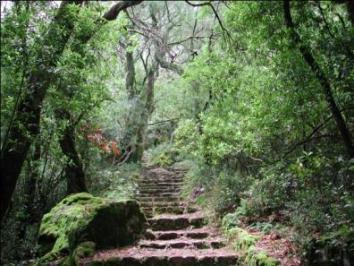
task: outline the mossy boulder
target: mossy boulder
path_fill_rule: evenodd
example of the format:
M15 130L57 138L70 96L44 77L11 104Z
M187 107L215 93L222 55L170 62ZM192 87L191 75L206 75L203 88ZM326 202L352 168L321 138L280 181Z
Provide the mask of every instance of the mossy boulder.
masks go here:
M96 246L94 242L86 241L88 242L83 242L78 245L72 253L63 260L61 261L60 265L65 266L81 265L80 264L80 259L83 258L93 256L95 252L95 246Z
M57 204L52 210L43 217L39 232L39 238L40 254L44 260L49 261L73 253L80 243L87 242L93 242L96 249L100 249L125 246L133 243L144 233L147 221L137 202L133 200L117 200L95 197L87 193L80 193L70 195Z

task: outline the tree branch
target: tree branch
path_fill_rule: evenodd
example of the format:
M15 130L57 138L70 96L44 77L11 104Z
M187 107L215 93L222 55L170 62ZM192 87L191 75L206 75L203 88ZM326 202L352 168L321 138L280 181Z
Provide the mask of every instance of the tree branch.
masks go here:
M121 1L112 6L102 17L108 21L110 21L115 20L121 11L126 9L126 8L140 4L140 3L144 1L141 0L138 0L134 1Z
M215 16L216 17L221 28L227 35L229 38L230 39L232 40L231 34L229 32L224 26L220 17L217 11L213 5L212 5L211 1L207 2L197 3L193 3L188 0L185 0L186 3L194 7L208 6L211 7L212 10Z
M175 121L181 119L179 118L172 118L174 119L170 119L156 122L148 124L148 126L159 124L170 122Z

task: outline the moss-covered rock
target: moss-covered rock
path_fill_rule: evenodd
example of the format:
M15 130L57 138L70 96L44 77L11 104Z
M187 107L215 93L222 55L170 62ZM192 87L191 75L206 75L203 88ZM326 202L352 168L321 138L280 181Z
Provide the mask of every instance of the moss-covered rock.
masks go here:
M48 261L53 260L60 256L64 256L73 253L80 243L87 242L91 242L95 243L95 248L99 249L124 246L132 243L142 235L146 226L146 219L144 215L140 210L138 203L133 200L126 200L118 201L111 199L95 197L87 193L79 193L68 196L59 203L48 213L43 217L39 232L39 236L40 254L44 260Z
M61 261L60 265L63 266L68 266L79 265L80 263L80 259L82 258L89 257L94 255L95 249L96 244L95 243L91 241L87 241L87 242L80 243L71 254Z

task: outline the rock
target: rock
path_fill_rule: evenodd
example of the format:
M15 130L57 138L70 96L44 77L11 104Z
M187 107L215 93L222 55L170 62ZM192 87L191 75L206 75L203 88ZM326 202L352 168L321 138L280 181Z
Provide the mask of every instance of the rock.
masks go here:
M140 210L139 204L133 200L125 200L117 201L105 198L95 197L87 193L80 193L70 195L57 204L52 210L43 217L39 232L39 238L40 254L44 260L49 261L61 256L65 256L72 252L83 242L93 242L97 250L100 249L125 246L133 243L142 236L146 227L146 219L144 215Z
M64 266L79 265L80 263L80 259L88 257L93 256L95 252L95 243L91 241L87 241L87 242L80 243L75 249L70 256L67 257L60 262L60 265Z

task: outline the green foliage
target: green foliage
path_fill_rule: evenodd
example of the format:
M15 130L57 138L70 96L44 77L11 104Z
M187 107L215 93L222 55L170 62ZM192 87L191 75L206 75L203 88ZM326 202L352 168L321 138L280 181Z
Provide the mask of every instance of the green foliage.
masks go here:
M174 144L176 148L185 154L190 154L195 156L199 154L195 153L198 151L199 143L199 135L198 137L195 121L194 121L190 119L185 119L187 120L184 120L180 123L175 131L175 135Z
M250 233L246 230L239 227L235 224L235 220L237 215L233 214L228 214L223 218L222 225L225 235L234 248L240 255L240 260L243 264L241 265L257 266L255 265L272 266L279 265L279 261L274 258L270 256L263 250L256 248L256 245L261 236L254 233Z
M224 214L225 212L229 212L235 209L240 203L241 198L242 194L248 187L251 183L252 178L241 177L243 176L222 172L221 171L215 182L212 186L210 193L211 200L213 208L217 214Z
M125 164L120 167L113 165L107 165L103 170L101 165L96 166L95 168L91 165L90 173L91 173L89 181L90 181L93 193L100 196L113 199L117 198L122 199L129 199L133 198L137 188L136 181L140 176L141 166L133 163L128 163L130 164ZM102 164L99 160L97 164Z
M183 78L190 88L193 107L189 114L194 118L180 121L176 130L174 142L181 153L194 159L199 164L187 174L188 186L205 187L204 201L213 203L206 206L221 213L232 211L223 218L228 227L237 226L250 220L252 226L266 233L274 226L269 223L252 223L262 217L279 216L282 223L293 225L304 240L301 244L306 242L306 237L316 232L336 231L342 224L353 224L353 213L349 210L352 205L352 160L347 156L334 122L330 117L328 106L320 85L288 35L284 23L282 3L259 2L249 3L234 2L224 14L225 24L233 39L231 44L226 40L215 44L212 49L205 47L197 58L188 65ZM292 13L299 35L309 47L331 84L337 104L348 111L343 111L348 128L354 130L352 107L348 100L353 99L354 93L347 89L353 86L353 65L348 38L352 32L349 20L345 19L346 13L343 6L331 3L292 3ZM342 72L343 78L338 79Z
M344 255L344 260L350 260L350 255L354 251L354 246L353 242L354 234L353 228L351 228L346 225L342 225L335 231L328 233L326 233L319 238L314 238L309 240L305 245L305 252L304 256L307 263L311 264L323 264L329 261L334 265L342 262Z
M255 223L250 225L250 228L253 228L265 234L267 234L271 232L273 228L273 225L271 223L265 222L257 222Z
M280 265L280 262L275 259L271 257L264 251L258 251L254 249L249 249L247 256L245 259L245 265L252 266L275 266Z
M163 143L155 147L149 148L151 149L146 150L146 159L148 163L148 165L152 166L155 165L164 167L169 166L173 164L177 158L177 153L173 146L167 143Z

